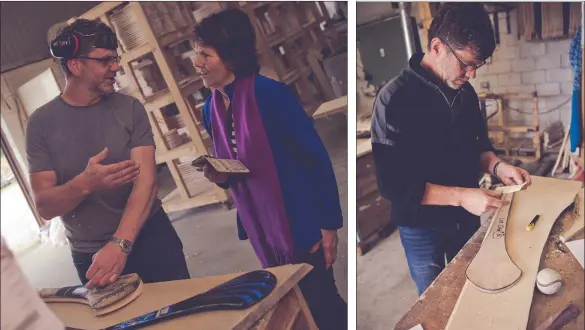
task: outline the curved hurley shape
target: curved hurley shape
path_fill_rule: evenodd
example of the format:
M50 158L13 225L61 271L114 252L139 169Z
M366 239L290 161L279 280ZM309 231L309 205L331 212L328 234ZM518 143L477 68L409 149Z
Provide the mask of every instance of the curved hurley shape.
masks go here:
M506 248L506 227L513 197L513 193L504 194L503 200L508 200L510 204L502 206L498 211L497 215L493 219L490 229L485 238L480 249L466 270L466 277L472 284L480 290L490 293L495 293L505 290L513 285L520 279L522 272L511 259Z
M535 284L544 247L547 243L553 225L565 208L571 204L582 186L582 182L532 176L532 184L525 190L514 194L514 205L509 212L506 234L507 250L511 258L523 272L517 283L498 293L487 293L478 289L467 280L464 285L448 322L444 330L512 330L527 329L533 297L535 290ZM536 214L540 215L538 222L531 231L526 231L526 226ZM565 213L562 218L571 216Z
M101 288L88 289L82 285L58 288L46 288L38 290L39 295L47 303L65 303L69 302L87 304L92 310L95 316L100 316L115 311L127 305L136 299L142 292L142 282L137 273L120 276L116 282Z
M276 286L277 282L276 276L269 271L261 270L257 270L246 273L205 292L179 302L145 314L107 328L106 330L136 329L172 318L200 312L224 310L236 310L245 309L259 302L270 294Z

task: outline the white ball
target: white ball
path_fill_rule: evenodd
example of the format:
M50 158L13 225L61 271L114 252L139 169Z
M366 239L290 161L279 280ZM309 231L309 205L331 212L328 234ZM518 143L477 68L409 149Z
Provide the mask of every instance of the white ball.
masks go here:
M537 276L536 283L537 287L539 291L547 295L551 295L556 293L561 290L562 284L561 277L559 273L554 270L549 268L545 268L540 271Z

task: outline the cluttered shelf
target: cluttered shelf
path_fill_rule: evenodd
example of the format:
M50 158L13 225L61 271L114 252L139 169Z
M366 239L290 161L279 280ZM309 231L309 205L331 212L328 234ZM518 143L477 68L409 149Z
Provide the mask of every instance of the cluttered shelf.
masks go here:
M195 24L190 24L186 26L173 31L168 32L158 37L158 42L161 47L171 47L177 43L191 39L194 35Z
M174 159L181 157L192 155L196 155L197 151L196 147L192 141L188 141L180 146L166 151L156 151L155 154L156 163L159 164L165 163Z
M124 66L124 65L129 63L152 52L154 49L153 45L149 44L145 44L140 46L124 52L123 51L121 55L120 53L121 58L120 65Z
M187 188L191 194L191 197L187 199L182 198L178 188L174 190L162 199L163 206L164 210L168 213L185 209L198 207L211 204L223 202L223 200L219 198L215 192L216 188L214 184L209 182L203 182L203 181L196 184L187 184Z
M97 19L102 16L113 10L119 6L123 5L126 2L120 1L114 1L110 2L102 2L98 5L92 9L80 16L71 18L67 23L70 24L74 21L79 18L91 20Z
M193 37L195 25L209 15L232 7L243 9L258 30L259 55L263 69L271 73L270 77L285 83L297 92L306 111L312 114L318 107L317 103L331 98L317 95L325 90L322 81L313 77L315 68L305 59L309 47L318 53L327 47L320 24L326 21L317 3L277 2L234 2L230 3L212 2L144 2L120 1L102 3L78 17L71 18L99 19L114 30L118 39L122 70L116 78L116 91L136 97L144 104L152 124L158 126L153 130L158 149L155 155L157 164L166 163L178 188L165 198L165 209L173 211L230 200L226 193L186 172L192 171L178 159L209 152L211 147L209 138L201 125L200 106L208 91L204 89L201 77L197 75L191 61L194 54L193 46L189 41ZM182 121L180 128L170 124L175 121Z
M267 40L268 46L273 47L288 40L289 41L293 41L298 38L303 34L311 30L321 23L321 21L314 21L304 24L300 29L290 32L286 35L280 34L276 34L271 36Z
M506 126L506 127L498 125L488 125L488 130L491 131L501 131L515 133L524 133L533 132L538 133L539 131L539 126L535 125L524 126L520 125L517 126L513 125Z
M174 99L168 88L165 88L145 98L145 108L149 111L154 111L164 107L174 102ZM197 75L195 76L188 77L178 82L178 85L184 95L187 95L192 93L201 87L201 77Z

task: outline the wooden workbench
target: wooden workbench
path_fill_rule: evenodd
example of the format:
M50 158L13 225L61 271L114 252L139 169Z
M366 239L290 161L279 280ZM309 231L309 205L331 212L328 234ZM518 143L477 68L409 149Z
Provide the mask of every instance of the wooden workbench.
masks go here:
M309 310L297 284L312 268L309 264L299 264L266 269L277 277L277 285L270 295L255 305L245 310L233 311L219 311L207 312L180 317L149 326L143 329L177 330L182 329L252 329L256 330L279 329L317 329ZM130 319L148 312L156 310L203 292L231 279L241 274L230 274L203 278L197 278L186 280L148 284L144 285L143 293L133 302L120 310L100 317L95 317L88 306L72 303L52 303L48 305L67 327L79 329L101 329Z
M395 330L408 330L420 323L426 330L440 330L444 329L454 308L466 280L465 270L478 252L490 222L486 221L452 261L447 266L439 276L396 325ZM554 225L541 257L540 268L549 267L560 271L563 281L563 287L560 293L552 296L546 296L537 291L534 295L530 311L528 330L532 329L550 316L561 310L571 301L575 302L581 311L580 316L562 329L584 329L584 271L568 249L564 253L558 250L555 243L561 233L572 224L572 219L568 212L564 212ZM582 234L575 239L584 238Z
M346 113L347 111L348 99L347 94L346 96L340 97L336 99L322 103L312 115L313 120L316 120L325 117L331 116L338 113Z
M357 202L356 233L358 254L362 255L368 252L377 241L391 234L395 228L390 221L390 203L379 195L370 138L365 139L357 139L357 151L356 178L357 194L356 198Z

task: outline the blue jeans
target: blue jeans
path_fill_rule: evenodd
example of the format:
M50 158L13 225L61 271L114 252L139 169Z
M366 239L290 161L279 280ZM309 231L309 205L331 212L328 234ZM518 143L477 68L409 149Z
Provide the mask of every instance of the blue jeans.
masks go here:
M446 263L450 262L466 243L480 227L479 219L476 221L466 221L458 223L451 223L445 224L440 227L426 228L399 227L399 232L402 244L405 252L410 273L417 287L419 296L425 291L445 267Z

